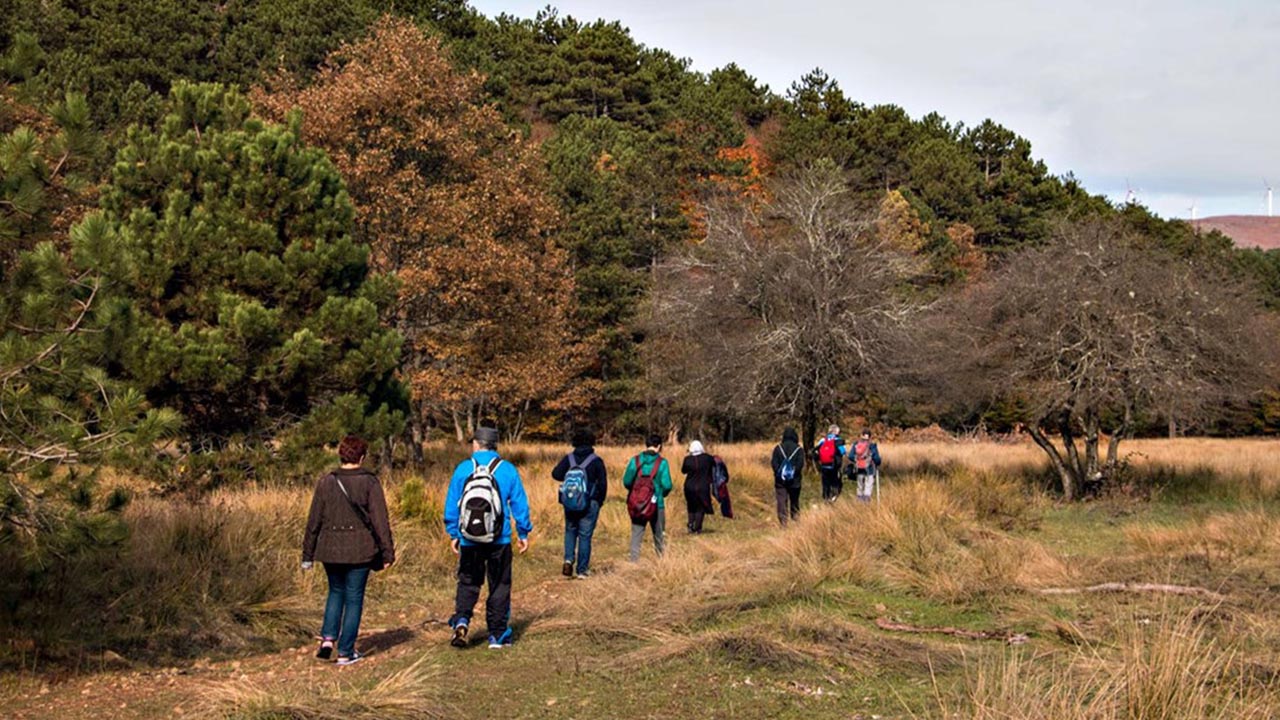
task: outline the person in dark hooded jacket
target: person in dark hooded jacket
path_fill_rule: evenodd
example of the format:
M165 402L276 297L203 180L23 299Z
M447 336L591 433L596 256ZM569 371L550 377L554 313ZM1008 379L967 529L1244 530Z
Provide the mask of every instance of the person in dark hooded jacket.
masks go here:
M586 512L575 512L565 509L565 540L562 573L565 577L574 577L576 563L576 576L583 579L589 576L592 539L601 508L607 495L607 474L604 461L594 453L594 435L590 430L582 429L575 432L572 441L574 449L560 461L552 471L552 478L557 482L564 482L567 474L573 468L580 468L585 472L589 497Z
M785 527L789 520L798 520L802 473L805 465L805 454L799 443L798 434L794 428L789 427L784 430L780 444L774 447L771 460L775 483L775 495L778 518L781 525Z

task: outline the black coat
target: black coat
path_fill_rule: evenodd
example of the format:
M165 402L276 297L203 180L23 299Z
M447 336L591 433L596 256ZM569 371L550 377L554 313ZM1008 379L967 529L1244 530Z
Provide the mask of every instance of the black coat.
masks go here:
M802 472L805 465L805 454L795 438L787 438L775 447L772 454L771 462L776 488L790 487L795 488L801 486ZM789 484L783 481L781 473L782 464L790 457L795 473Z
M684 458L682 465L682 472L685 476L685 497L694 496L700 499L709 511L713 511L714 507L712 503L712 488L714 457L706 452L698 455L689 455Z
M587 482L590 499L603 505L607 496L607 472L603 460L598 456L584 468L587 476ZM552 476L555 481L562 483L570 467L568 454L560 460L552 471ZM594 452L594 448L590 446L575 447L572 454L579 463L584 460Z

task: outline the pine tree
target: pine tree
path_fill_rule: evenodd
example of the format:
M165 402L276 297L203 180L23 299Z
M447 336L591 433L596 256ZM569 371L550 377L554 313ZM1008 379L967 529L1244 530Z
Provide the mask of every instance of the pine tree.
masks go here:
M276 126L251 118L248 99L221 85L176 84L160 128L133 127L117 156L110 185L103 192L102 213L86 220L77 231L112 247L110 258L76 255L78 269L102 268L110 279L108 331L101 337L117 375L144 391L151 403L181 412L188 435L198 448L217 448L238 437L263 440L291 427L304 443L336 439L347 430L385 436L402 424L393 374L400 354L400 335L380 325L380 313L394 297L394 286L385 278L368 275L368 248L351 237L353 210L338 172L320 150L303 145L298 125Z

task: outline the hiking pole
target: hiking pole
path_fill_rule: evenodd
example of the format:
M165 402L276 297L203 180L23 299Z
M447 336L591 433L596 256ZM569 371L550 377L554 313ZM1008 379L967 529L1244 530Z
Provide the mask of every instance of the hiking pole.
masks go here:
M878 467L874 475L874 488L876 500L876 504L879 505L880 503L880 471Z

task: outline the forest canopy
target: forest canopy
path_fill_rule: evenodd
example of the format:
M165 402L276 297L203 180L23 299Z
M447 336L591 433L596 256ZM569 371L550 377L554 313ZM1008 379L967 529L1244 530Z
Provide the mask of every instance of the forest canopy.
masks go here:
M243 0L217 4L157 0L0 0L0 217L4 390L47 394L54 404L97 383L119 429L92 445L95 451L165 435L180 454L237 453L239 466L358 430L377 437L385 460L436 435L462 437L482 417L496 419L509 437L557 437L582 424L618 440L655 432L740 438L772 434L780 422L843 418L897 425L939 423L948 429L1033 427L1060 434L1062 411L1033 413L1016 392L960 397L930 391L946 375L921 357L928 343L903 340L941 317L952 330L983 293L1003 292L990 307L1033 308L1007 293L1035 289L1034 268L1068 236L1100 237L1099 246L1156 276L1210 278L1231 289L1234 316L1203 310L1216 323L1272 328L1263 308L1280 306L1278 253L1236 250L1227 238L1091 194L1064 168L1047 168L1026 139L990 118L974 126L866 102L818 67L779 91L763 85L741 64L697 73L686 60L643 43L618 22L585 22L548 8L531 18L483 16L462 0ZM1208 383L1234 392L1106 407L1105 419L1132 435L1174 428L1237 434L1280 430L1280 389L1266 368L1250 366L1250 374ZM1008 318L970 314L963 319L1018 346ZM83 439L105 410L80 403L69 437ZM31 462L29 437L7 441L8 467ZM1082 415L1065 433L1087 436L1095 415ZM988 356L971 368L1005 367Z

